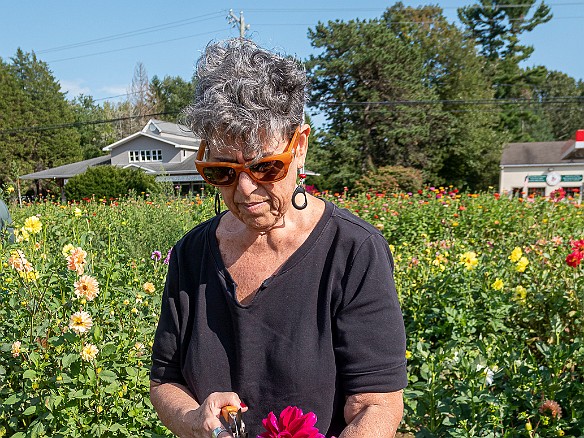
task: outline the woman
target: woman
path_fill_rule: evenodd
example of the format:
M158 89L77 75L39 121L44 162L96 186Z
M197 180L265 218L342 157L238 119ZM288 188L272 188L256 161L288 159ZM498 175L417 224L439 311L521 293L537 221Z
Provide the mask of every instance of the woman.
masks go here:
M188 125L203 139L197 159L198 170L208 183L217 186L229 210L194 228L175 245L171 257L160 318L155 338L151 376L151 400L163 423L180 437L229 437L219 421L221 407L228 405L241 406L250 438L263 431L261 419L290 405L316 413L320 432L341 437L392 437L403 415L402 389L406 386L404 327L392 277L392 261L386 241L374 227L330 203L306 194L296 183L299 174L303 177L310 127L302 122L308 82L303 68L294 60L265 51L250 41L238 39L208 46L197 66L197 84L194 103L187 110Z

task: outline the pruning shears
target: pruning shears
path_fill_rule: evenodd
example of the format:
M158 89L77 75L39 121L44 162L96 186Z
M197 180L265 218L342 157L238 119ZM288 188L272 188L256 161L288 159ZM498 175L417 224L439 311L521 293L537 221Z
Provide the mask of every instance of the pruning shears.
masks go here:
M225 406L221 409L221 413L224 419L227 422L229 433L230 431L234 438L248 438L248 434L245 430L245 425L242 419L242 413L241 409L231 405L227 405L229 406Z

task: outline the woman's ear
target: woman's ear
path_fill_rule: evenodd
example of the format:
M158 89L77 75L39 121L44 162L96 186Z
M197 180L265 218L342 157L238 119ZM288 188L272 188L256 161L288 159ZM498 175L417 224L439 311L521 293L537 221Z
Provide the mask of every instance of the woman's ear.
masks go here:
M310 125L304 123L300 128L300 132L296 155L299 157L299 165L304 165L306 155L308 148L308 138L310 134L311 130Z

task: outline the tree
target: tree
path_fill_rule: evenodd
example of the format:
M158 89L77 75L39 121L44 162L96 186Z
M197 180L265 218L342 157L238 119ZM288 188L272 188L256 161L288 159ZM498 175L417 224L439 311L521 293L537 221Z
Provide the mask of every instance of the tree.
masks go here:
M571 138L577 129L584 129L584 82L578 81L566 74L558 71L551 71L545 70L545 80L534 90L534 94L541 105L541 111L550 131L553 140L565 140Z
M435 91L441 101L443 110L448 112L447 126L441 128L448 133L442 137L444 144L440 148L445 151L441 168L438 173L439 179L434 183L449 183L475 190L485 188L496 183L498 177L500 154L506 137L497 132L498 114L492 109L483 106L447 103L454 101L460 102L492 99L494 95L489 76L485 74L485 59L478 53L473 40L466 37L460 29L447 21L441 8L436 6L406 7L399 1L384 13L383 17L389 28L401 39L408 44L416 46L420 51L424 60L425 74L423 81L427 87Z
M460 20L481 48L482 54L491 61L513 57L520 61L528 58L533 51L533 47L519 45L519 39L522 33L533 31L539 25L550 21L552 17L551 10L543 1L533 10L536 0L480 0L480 3L459 8L458 15Z
M525 61L533 51L533 47L519 44L522 33L533 31L538 25L548 22L552 17L551 10L543 1L534 9L536 0L480 0L479 2L459 9L458 15L467 33L475 40L488 61L487 68L488 74L492 75L495 88L495 97L499 99L534 99L534 89L541 85L546 76L541 68L527 70L520 67L520 62ZM502 107L500 121L501 129L508 131L511 141L533 141L546 139L552 134L546 129L541 129L545 122L540 113L528 105L521 106L511 104ZM529 128L537 126L537 130Z
M163 120L174 122L179 118L182 110L191 103L194 93L194 84L185 80L178 76L166 76L161 80L155 74L150 83L150 95L153 100L152 107L155 108L157 113L165 113L157 117Z
M148 75L145 67L142 62L138 62L135 67L131 85L128 91L128 101L130 105L130 114L131 118L128 122L130 132L135 132L142 128L146 123L148 119L148 115L156 112L150 90Z
M81 150L79 144L79 135L75 129L62 126L74 122L74 114L61 89L59 84L46 64L38 59L34 53L25 53L19 48L10 66L10 71L16 81L21 92L22 102L18 107L20 112L19 127L31 128L22 130L18 134L19 139L22 143L21 154L17 158L22 172L37 171L76 161L81 158Z
M24 145L22 138L22 133L14 129L26 126L25 121L27 110L24 106L26 97L16 78L12 73L9 65L0 58L0 164L0 186L6 184L15 180L18 176L20 168L25 156Z
M309 59L307 65L313 88L313 105L325 113L327 118L327 131L321 138L323 166L316 170L324 174L336 189L349 185L363 173L378 166L393 164L423 169L428 179L436 178L444 151L434 146L436 138L443 136L442 123L446 115L435 106L436 94L423 83L425 69L420 51L401 40L381 21L377 19L366 21L355 20L330 22L326 25L321 23L308 31L312 46L322 49L322 53ZM425 101L426 105L412 105L410 101Z
M80 144L83 155L83 159L88 159L100 156L104 154L102 148L118 140L115 129L110 123L98 123L107 119L108 115L104 108L97 104L91 96L79 95L71 103L73 111L75 115L76 128L80 135Z

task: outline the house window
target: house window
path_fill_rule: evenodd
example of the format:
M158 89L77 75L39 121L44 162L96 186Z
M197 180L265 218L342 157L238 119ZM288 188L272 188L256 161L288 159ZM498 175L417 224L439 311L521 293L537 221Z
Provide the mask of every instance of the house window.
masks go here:
M564 187L565 192L567 197L579 198L580 194L580 187Z
M545 189L543 186L542 188L536 187L531 187L529 188L528 189L528 197L532 197L530 198L536 197L545 196Z
M130 150L129 153L129 162L143 162L162 161L162 150L139 150L141 151L134 150Z

